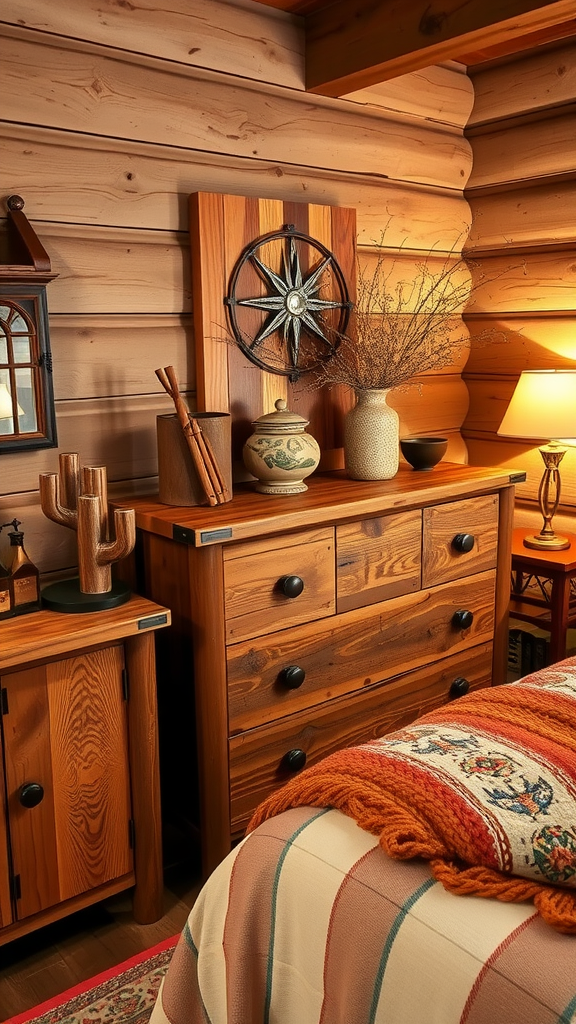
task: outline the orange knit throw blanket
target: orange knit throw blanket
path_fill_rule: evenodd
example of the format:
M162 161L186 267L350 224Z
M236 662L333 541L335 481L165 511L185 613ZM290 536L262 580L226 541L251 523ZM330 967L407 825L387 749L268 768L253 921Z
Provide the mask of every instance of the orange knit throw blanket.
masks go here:
M257 808L248 830L288 808L303 805L335 807L355 819L361 827L379 836L380 845L389 856L400 859L419 857L429 860L434 876L454 893L491 897L514 902L533 900L542 917L559 931L576 934L576 658L509 685L476 691L417 720L413 725L369 743L335 752L289 781Z

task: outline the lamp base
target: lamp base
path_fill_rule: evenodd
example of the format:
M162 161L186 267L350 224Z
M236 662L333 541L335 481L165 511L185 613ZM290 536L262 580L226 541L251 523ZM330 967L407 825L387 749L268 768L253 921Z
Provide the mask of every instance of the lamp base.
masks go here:
M568 538L554 534L550 537L543 537L539 535L532 535L526 536L523 540L523 545L529 548L533 549L555 551L566 549L570 547L570 541Z

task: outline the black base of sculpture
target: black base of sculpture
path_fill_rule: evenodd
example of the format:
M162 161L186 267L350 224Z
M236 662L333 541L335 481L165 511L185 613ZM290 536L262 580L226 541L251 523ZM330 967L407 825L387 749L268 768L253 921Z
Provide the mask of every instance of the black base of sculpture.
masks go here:
M79 578L73 578L68 580L52 584L45 588L41 594L42 606L51 610L66 613L84 613L114 608L128 601L132 593L130 589L124 582L114 580L111 591L98 594L87 594L80 591Z

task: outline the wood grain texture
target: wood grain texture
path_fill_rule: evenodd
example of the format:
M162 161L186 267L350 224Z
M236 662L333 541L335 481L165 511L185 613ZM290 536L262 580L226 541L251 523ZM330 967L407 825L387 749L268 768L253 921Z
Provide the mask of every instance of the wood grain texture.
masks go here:
M230 731L232 735L304 708L315 706L334 696L355 692L382 680L413 670L479 643L491 640L493 627L495 572L490 571L471 577L353 610L322 621L314 621L259 640L247 641L229 648L228 655ZM289 665L297 665L306 672L302 687L292 691L282 684L281 671ZM453 624L452 617L456 608L469 608L475 616L471 627L463 631Z
M293 202L310 202L356 208L360 242L378 239L385 224L388 243L427 250L434 246L449 252L466 230L470 219L469 208L460 191L383 178L379 166L372 174L286 163L279 149L270 160L182 148L174 138L170 147L27 125L2 123L0 130L5 159L0 166L0 178L3 193L24 192L36 231L42 234L41 222L79 223L188 232L188 195L195 191L218 191L224 194L238 193L256 198L262 196Z
M570 246L574 238L574 224L567 212L576 207L576 181L557 182L544 180L542 184L489 195L485 192L480 196L470 195L470 202L473 220L473 227L467 244L480 246L484 249L527 246L533 248L551 245L556 247L563 244ZM572 128L576 134L576 117Z
M0 944L136 884L133 907L138 921L152 922L162 915L162 877L154 642L154 631L171 622L168 609L138 597L110 611L69 616L43 610L24 620L2 622L0 673L8 707L3 717L3 750L8 798L8 823L13 870L20 878L21 896L16 903L16 919L10 923L3 903ZM20 798L22 785L37 781L45 792L33 808ZM131 844L131 820L139 838L134 870ZM132 691L127 709L123 676L126 663Z
M510 0L506 2L474 0L463 5L456 2L445 4L412 3L408 8L392 3L374 5L367 0L357 0L351 25L349 3L345 0L337 0L326 8L313 11L306 19L306 86L310 91L328 95L337 95L452 58L458 59L460 53L501 43L528 33L544 30L573 17L574 9L570 0L562 0L542 6L538 0Z
M129 736L129 776L132 780L132 812L134 827L134 857L136 882L133 901L134 918L138 923L149 924L159 919L163 912L162 887L162 828L160 794L160 770L155 656L155 638L152 632L126 638L125 655L128 674L129 696L127 709Z
M349 294L355 295L355 253L356 225L354 211L337 207L325 207L210 193L195 193L190 196L192 272L198 402L211 411L230 411L233 417L232 436L233 460L240 461L243 444L253 431L252 423L261 415L273 411L275 399L284 398L289 406L309 421L309 430L325 453L342 445L342 419L353 398L339 388L333 393L311 393L288 382L287 378L266 372L251 363L233 340L224 303L230 280L240 256L250 244L272 232L277 232L292 223L298 231L316 238L332 252L345 276ZM249 316L242 319L239 329L250 338L262 319ZM238 287L247 298L243 288L262 288L254 271L252 280L239 276ZM276 241L270 261L276 264L280 245Z
M137 395L137 396L64 401L57 403L59 445L62 452L79 451L85 464L106 464L110 483L141 477L157 477L156 416L173 411L170 399L164 394ZM10 490L14 493L37 490L39 473L56 471L58 463L57 453L51 448L27 453L27 459L20 456L8 456L13 467L9 480ZM94 429L94 423L107 423L106 434Z
M309 489L302 494L280 497L258 494L245 485L239 486L231 503L211 509L193 508L175 508L162 505L151 497L131 498L129 504L114 500L114 506L135 507L138 528L172 540L174 524L186 530L187 542L201 548L220 541L210 536L203 538L201 534L214 529L231 528L230 540L242 540L335 522L343 519L379 515L486 493L509 485L509 472L496 467L489 469L440 462L431 473L422 474L401 466L397 475L390 481L351 481L344 473L314 474L309 478Z
M9 850L8 841L5 778L4 765L0 759L0 930L10 924L13 920L9 882Z
M49 306L51 313L100 313L104 310L110 313L123 314L161 313L172 314L190 311L188 239L183 234L138 230L122 230L58 224L42 228L43 238L50 251L53 268L59 275L50 285Z
M342 524L336 527L337 612L341 612L412 592L421 586L422 514L419 509L414 511Z
M472 142L474 153L473 168L467 184L467 191L472 196L473 190L493 187L501 188L506 184L551 179L563 175L570 175L574 172L573 141L576 131L576 113L568 106L560 106L544 114L535 121L494 124L491 129L478 130L468 135Z
M373 84L369 87L348 94L344 97L355 102L381 106L387 110L396 110L403 113L412 114L418 118L424 116L431 120L463 129L467 122L473 106L474 96L471 81L462 67L432 65L405 75L400 75L390 80Z
M526 313L538 313L549 309L569 311L574 311L574 294L576 286L576 261L574 257L573 244L564 243L557 249L523 253L513 249L508 255L504 249L503 254L482 256L481 267L487 276L484 284L481 283L475 294L471 311L475 313L489 310L491 314Z
M273 725L251 730L230 739L232 824L236 835L244 831L253 810L260 801L291 777L282 762L287 751L295 748L305 751L308 766L341 747L369 741L406 725L422 714L446 702L450 686L456 677L465 676L473 688L489 685L491 666L491 644L484 644L473 648L462 656L448 658L385 684L368 687L353 697L341 697L318 709L312 717L304 711L281 719Z
M285 538L280 559L276 538L268 538L225 548L223 553L224 563L224 595L227 643L249 639L307 621L311 618L318 619L335 614L336 604L334 532L332 528L294 533ZM284 576L298 576L303 582L302 593L294 597L286 596L281 589L281 581Z
M436 585L472 574L494 568L497 562L498 518L498 495L494 494L462 501L427 507L423 512L423 543L422 580L423 586ZM471 551L463 552L455 548L454 540L459 534L469 534L475 539Z
M251 561L263 559L267 572L291 569L292 554L300 552L303 529L312 536L323 535L326 528L343 527L343 537L349 537L351 524L384 516L416 522L412 559L417 564L421 544L419 524L422 508L471 500L487 495L513 491L506 474L440 463L430 475L401 469L392 481L368 482L348 480L343 473L312 475L308 492L277 499L240 486L229 504L210 509L166 507L148 499L135 502L141 535L141 578L146 591L154 599L171 601L174 628L159 635L159 671L159 691L172 707L167 722L170 792L180 815L197 815L203 840L204 871L212 870L230 846L230 757L234 762L233 802L260 792L262 771L270 787L281 783L271 758L283 755L274 745L274 736L305 746L323 715L340 722L340 710L355 716L350 703L380 682L426 668L427 677L452 654L465 660L471 648L483 645L486 669L493 668L495 682L502 682L505 671L504 647L499 647L501 664L491 664L495 606L501 607L502 588L509 589L509 565L482 572L470 561L466 578L322 617L314 605L302 623L280 629L275 619L269 632L226 645L226 571L234 566L234 585L256 579L254 606L260 602L258 569L252 574ZM182 784L182 767L171 762L180 751L188 773L193 739L198 757L199 799ZM463 630L453 618L456 609L468 607L473 613L472 625ZM234 831L239 831L246 810L235 804ZM286 677L289 666L301 668L300 679ZM343 724L329 742L346 741ZM254 740L254 763L243 762L243 751L250 752ZM296 735L286 732L298 720L302 723ZM369 578L367 596L376 597ZM193 688L195 708L188 706ZM391 555L397 559L398 541Z
M163 397L163 390L154 374L160 352L167 363L174 366L183 392L195 392L195 373L192 357L192 323L190 314L140 314L50 313L51 346L55 368L54 391L56 401L156 394ZM138 358L127 358L127 353L136 353Z
M18 917L24 918L60 902L60 885L55 820L56 803L59 797L53 783L51 761L50 706L51 697L46 669L41 667L19 671L12 679L3 678L2 682L8 693L9 716L4 716L3 731L3 747L5 763L13 870L24 883L21 899L18 903ZM43 786L45 796L35 808L22 807L19 798L20 788L27 782L36 782Z
M129 844L129 823L131 812L129 784L127 723L122 691L123 650L121 646L110 646L103 650L53 663L46 668L49 699L49 730L59 887L58 900L67 899L126 874L132 869L132 854Z
M168 8L133 2L130 6L109 4L103 9L94 0L80 0L68 14L54 7L47 9L42 0L25 0L21 3L8 0L3 11L3 21L49 33L137 52L181 64L208 68L226 73L232 66L236 74L256 80L267 81L294 89L303 88L304 40L300 19L267 10L264 6L247 3L226 3L214 0L175 0ZM251 46L244 45L249 38Z
M507 63L503 66L499 64L472 72L475 100L468 127L473 128L481 124L490 124L504 119L545 110L552 111L576 100L576 73L573 57L574 41L569 39L565 44L534 51Z
M137 635L142 628L157 629L170 624L170 613L169 609L134 595L123 605L118 608L89 613L78 613L71 616L45 610L26 616L26 630L22 628L22 618L5 620L0 623L0 672L16 666L23 667L28 663L63 655L91 645L102 645L130 635ZM156 616L164 620L156 620Z
M472 462L495 463L528 473L526 482L518 484L518 497L535 501L542 473L541 458L534 444L498 436L497 432L520 371L527 369L573 367L576 354L574 343L575 304L574 300L575 264L573 246L575 228L573 192L574 156L575 40L544 47L510 61L477 68L473 73L476 101L467 134L478 157L469 193L473 218L469 252L478 259L480 271L495 276L476 292L477 303L464 315L471 332L470 358L463 375L470 393L470 407L462 428ZM575 501L570 454L561 471L563 486L562 502L571 507ZM481 330L494 331L492 340L482 341Z
M130 53L109 56L107 50L91 44L77 44L32 31L6 27L0 83L6 120L150 143L201 149L241 156L277 159L282 152L287 163L302 163L300 152L306 152L306 162L312 166L386 174L391 178L456 188L465 183L471 169L469 143L450 130L440 144L439 128L406 121L399 113L385 120L363 107L352 107L349 103L318 98L313 101L302 93L252 83L245 79L176 65L166 68L165 62Z

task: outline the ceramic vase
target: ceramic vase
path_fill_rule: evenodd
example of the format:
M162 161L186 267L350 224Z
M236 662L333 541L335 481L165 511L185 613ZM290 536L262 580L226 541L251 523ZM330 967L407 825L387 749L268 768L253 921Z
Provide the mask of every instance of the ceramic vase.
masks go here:
M388 389L356 390L356 405L345 415L344 428L344 449L346 470L351 479L364 480L385 480L396 476L399 464L399 418L397 412L387 404Z

